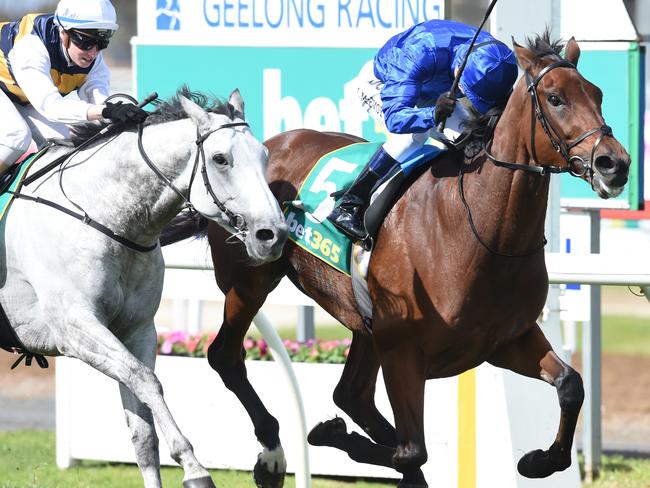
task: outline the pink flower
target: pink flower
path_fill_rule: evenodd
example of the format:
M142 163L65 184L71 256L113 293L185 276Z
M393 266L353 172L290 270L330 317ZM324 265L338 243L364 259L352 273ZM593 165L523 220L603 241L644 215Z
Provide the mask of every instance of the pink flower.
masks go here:
M199 338L189 338L186 344L189 353L194 353L196 350L199 342Z
M172 352L172 348L173 344L169 339L166 339L163 343L159 351L163 354L169 354Z
M256 345L256 344L255 340L254 340L249 337L250 338L246 338L243 342L243 346L245 350L249 350L253 349Z
M258 343L259 351L260 349L260 354L261 356L265 356L268 352L268 346L265 340L263 339L261 339Z
M188 339L188 334L184 331L175 331L171 333L170 333L167 339L173 342L184 342Z

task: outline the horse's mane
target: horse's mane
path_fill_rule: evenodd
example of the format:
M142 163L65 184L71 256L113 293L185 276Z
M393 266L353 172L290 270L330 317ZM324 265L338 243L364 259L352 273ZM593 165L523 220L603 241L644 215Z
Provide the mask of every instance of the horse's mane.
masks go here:
M560 59L563 50L565 46L564 42L560 39L552 40L549 28L547 27L543 34L526 38L527 48L540 58L550 57ZM487 112L486 114L482 114L471 106L469 110L471 116L464 123L463 128L470 136L470 140L481 140L491 118L500 116L505 108L507 99L503 104L495 107Z
M565 44L561 39L552 40L549 27L547 27L543 34L532 37L526 37L527 48L540 58L548 57L561 58L561 52L564 50Z
M157 108L149 114L144 123L145 126L154 125L184 119L187 115L180 102L181 97L188 98L208 112L224 115L230 118L234 118L234 108L229 104L213 96L200 92L191 91L186 84L177 90L176 94L167 100L154 102ZM81 144L110 124L107 122L91 121L71 126L71 141L74 146ZM135 131L135 125L126 123L122 127L123 131ZM109 131L105 136L98 138L98 142L113 136L113 132ZM64 145L66 141L61 141Z

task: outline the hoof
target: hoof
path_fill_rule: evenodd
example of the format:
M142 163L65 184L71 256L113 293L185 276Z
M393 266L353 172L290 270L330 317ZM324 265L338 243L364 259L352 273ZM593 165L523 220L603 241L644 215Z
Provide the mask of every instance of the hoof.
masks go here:
M567 455L567 461L563 462L557 456L553 456L550 450L546 451L540 450L534 450L524 455L520 460L517 466L518 472L523 476L529 478L545 478L556 472L564 470L570 466L571 462L570 457Z
M347 434L347 428L344 420L339 417L335 417L335 418L318 424L309 432L307 439L309 444L315 446L332 446L332 437L337 434Z
M183 487L186 488L216 488L216 487L212 480L209 476L205 476L207 477L198 478L187 480L183 482Z
M255 465L253 473L256 488L282 488L284 485L285 472L277 472L273 473L268 470L262 462L259 459Z

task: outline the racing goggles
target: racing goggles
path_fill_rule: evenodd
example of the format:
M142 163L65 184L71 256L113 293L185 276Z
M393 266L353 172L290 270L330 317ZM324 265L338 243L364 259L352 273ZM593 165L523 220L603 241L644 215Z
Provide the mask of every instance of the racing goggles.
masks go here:
M110 38L112 36L113 32L109 30L88 30L88 33L77 30L71 30L73 29L67 31L73 44L83 51L88 51L95 47L99 50L102 50L107 48L109 44Z

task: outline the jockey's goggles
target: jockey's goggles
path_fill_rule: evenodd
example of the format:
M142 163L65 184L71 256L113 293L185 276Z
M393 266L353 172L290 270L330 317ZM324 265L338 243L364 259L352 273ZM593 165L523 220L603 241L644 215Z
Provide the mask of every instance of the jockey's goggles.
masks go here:
M77 30L71 29L66 31L74 45L84 51L88 51L95 47L99 50L107 49L111 37L114 31L109 30L101 30L93 29L91 32L89 29L88 33Z

